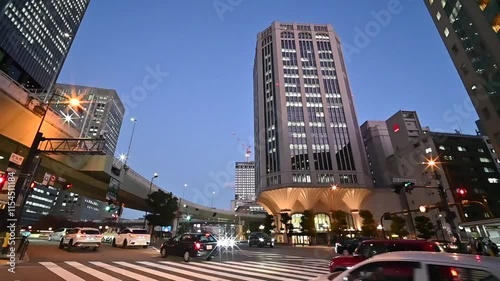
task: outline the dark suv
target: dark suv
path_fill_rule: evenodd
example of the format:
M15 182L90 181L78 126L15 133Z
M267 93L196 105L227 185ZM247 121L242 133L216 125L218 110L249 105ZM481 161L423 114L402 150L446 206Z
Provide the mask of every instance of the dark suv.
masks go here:
M257 232L255 232L250 234L248 242L250 248L251 247L254 245L256 245L260 247L268 246L271 248L275 247L274 246L274 239L265 233Z
M184 261L189 262L193 256L194 257L204 258L208 260L212 259L218 252L217 245L217 240L209 233L204 234L198 233L194 233L190 234L186 234L178 235L163 243L160 248L160 253L163 258L165 258L170 255L175 256L179 256L183 257Z

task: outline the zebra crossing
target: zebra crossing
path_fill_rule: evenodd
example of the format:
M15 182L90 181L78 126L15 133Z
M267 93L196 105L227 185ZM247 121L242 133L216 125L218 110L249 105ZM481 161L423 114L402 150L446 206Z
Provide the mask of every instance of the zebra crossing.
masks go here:
M171 261L141 261L83 262L66 261L58 263L50 262L38 262L48 274L53 274L49 280L82 281L126 281L130 280L147 281L173 280L178 281L258 281L277 280L304 281L313 279L328 272L328 267L323 264L285 262L277 260L270 261L204 261L187 263Z

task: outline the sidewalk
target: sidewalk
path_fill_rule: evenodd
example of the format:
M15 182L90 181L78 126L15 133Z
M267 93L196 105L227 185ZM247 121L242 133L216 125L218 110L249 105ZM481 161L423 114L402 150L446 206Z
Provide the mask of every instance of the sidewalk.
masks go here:
M8 256L7 258L7 255L1 255L0 253L0 267L4 266L8 266L10 264L10 260ZM29 258L28 253L26 253L23 260L19 260L19 256L20 255L16 254L16 261L15 263L16 265L21 264L27 262L29 262Z

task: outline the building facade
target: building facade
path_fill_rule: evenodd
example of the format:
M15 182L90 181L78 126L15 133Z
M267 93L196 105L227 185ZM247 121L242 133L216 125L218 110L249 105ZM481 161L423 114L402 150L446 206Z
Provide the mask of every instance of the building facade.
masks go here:
M387 170L387 158L394 153L393 148L385 121L367 121L360 126L362 135L371 176L375 188L388 188L392 182L385 174Z
M114 155L116 148L125 112L125 109L116 91L111 89L105 89L82 86L60 84L56 84L55 89L59 96L55 97L55 102L51 105L55 112L60 115L64 122L80 131L80 138L96 138L102 136L106 139L105 148L107 154ZM81 104L77 107L67 106L67 97L79 99Z
M475 1L453 0L424 0L424 1L449 53L481 121L483 127L490 139L495 150L500 152L500 102L500 51L500 5L499 1L481 0Z
M29 226L34 226L38 222L40 218L44 216L49 215L56 201L57 197L59 193L59 188L51 186L46 186L36 182L33 182L34 186L33 185L31 193L27 198L25 207L21 219L21 223L20 225L24 227Z
M97 200L81 196L68 190L64 190L59 193L55 201L55 203L51 211L51 215L67 218L65 219L76 221L97 221L106 219L111 217L111 213L107 212L105 208L108 204Z
M26 88L47 90L56 79L63 64L89 4L90 0L65 0L53 1L31 0L0 1L0 70L5 73Z
M255 187L255 162L250 161L248 162L236 162L235 167L235 200L248 200L255 201L256 196Z
M271 26L258 34L254 64L254 105L256 180L258 201L269 213L277 215L279 225L279 215L285 212L299 218L304 210L310 210L316 214L316 225L318 231L330 222L330 215L333 210L343 210L350 214L355 214L362 206L363 201L371 194L372 181L368 173L367 163L342 52L340 40L331 25L305 24L273 22ZM293 225L299 227L297 221Z

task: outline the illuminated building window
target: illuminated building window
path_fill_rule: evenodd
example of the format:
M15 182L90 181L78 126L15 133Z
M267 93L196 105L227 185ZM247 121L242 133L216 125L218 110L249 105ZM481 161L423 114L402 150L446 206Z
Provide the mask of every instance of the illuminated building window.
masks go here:
M500 12L494 19L492 25L493 30L497 33L500 31Z
M489 0L479 0L477 1L479 5L481 10L484 11L489 3L491 1Z

